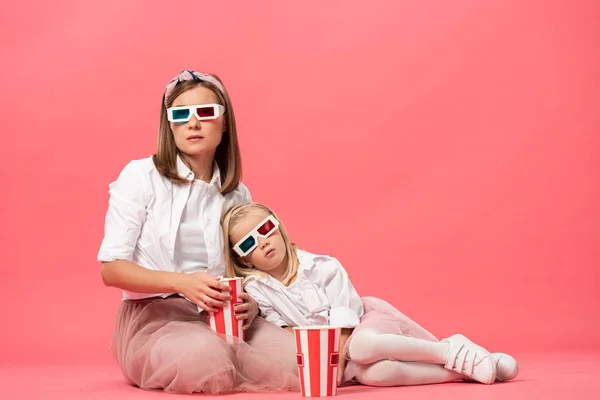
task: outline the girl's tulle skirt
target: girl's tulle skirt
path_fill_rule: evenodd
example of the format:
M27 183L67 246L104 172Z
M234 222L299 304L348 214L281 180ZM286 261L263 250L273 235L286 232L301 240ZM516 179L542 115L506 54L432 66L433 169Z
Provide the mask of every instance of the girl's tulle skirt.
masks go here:
M359 325L354 330L345 346L344 354L348 354L348 349L353 335L362 330L366 329L375 330L381 333L403 335L433 341L439 340L432 334L384 300L373 297L363 297L364 314ZM348 358L343 376L343 383L349 383L356 377L358 372L363 367Z

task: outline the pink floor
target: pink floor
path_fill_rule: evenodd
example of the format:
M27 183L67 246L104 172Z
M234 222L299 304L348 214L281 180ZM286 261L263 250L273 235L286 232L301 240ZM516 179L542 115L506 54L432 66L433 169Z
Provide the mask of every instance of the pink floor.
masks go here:
M488 386L477 384L456 383L416 387L374 388L357 386L340 389L338 396L349 399L363 399L376 396L385 399L435 399L439 398L474 399L600 399L600 352L588 353L523 354L517 356L520 362L520 374L516 381ZM23 399L112 399L116 400L141 399L160 399L181 398L182 396L166 394L158 391L144 391L125 384L116 365L104 365L0 365L0 400ZM292 399L300 397L298 393L266 394L252 394L240 393L226 396L238 399ZM208 399L224 396L196 395Z

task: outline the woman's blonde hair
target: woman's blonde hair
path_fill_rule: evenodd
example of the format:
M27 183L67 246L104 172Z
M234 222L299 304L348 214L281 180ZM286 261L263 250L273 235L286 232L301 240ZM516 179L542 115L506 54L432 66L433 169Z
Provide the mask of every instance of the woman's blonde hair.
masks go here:
M296 276L299 265L295 244L290 242L288 235L283 225L275 213L265 205L254 202L235 206L229 209L224 215L221 222L224 240L224 251L226 271L227 277L234 277L238 276L245 277L252 275L265 275L265 273L255 268L248 267L242 262L242 258L233 249L234 243L231 242L231 236L232 232L242 219L246 217L250 212L259 210L274 216L279 222L279 230L284 242L286 250L287 265L286 272L281 282L286 286L293 282Z
M225 128L221 142L217 147L215 155L215 160L220 171L221 179L221 193L226 194L236 189L241 181L242 173L242 167L236 127L234 111L230 98L225 90L221 91L215 84L205 81L190 80L178 83L168 97L163 96L161 103L160 121L157 151L153 158L154 163L159 173L175 184L189 184L190 182L178 174L177 165L177 157L180 152L176 146L173 134L167 116L167 108L171 107L175 99L184 92L198 86L206 87L215 93L220 104L225 106ZM220 82L222 81L215 75L210 75Z

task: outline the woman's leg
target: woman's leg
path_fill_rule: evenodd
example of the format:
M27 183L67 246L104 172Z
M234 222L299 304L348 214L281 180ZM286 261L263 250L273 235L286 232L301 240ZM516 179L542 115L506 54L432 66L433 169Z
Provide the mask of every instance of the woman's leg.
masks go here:
M138 339L133 337L132 344L122 367L127 372L127 376L137 385L144 389L162 389L166 392L175 393L187 393L200 392L213 394L218 393L228 393L234 391L236 376L235 358L231 349L224 340L212 332L207 325L201 322L190 322L174 321L167 324L144 339L145 343L137 343Z
M243 351L239 353L239 375L243 376L250 383L244 390L257 391L299 390L298 368L297 364L295 338L293 334L257 316L248 332L245 338L253 351L249 352Z
M236 359L231 347L211 331L205 321L206 316L198 314L196 307L181 297L171 297L166 299L154 299L124 302L119 309L112 345L113 352L125 377L134 384L144 389L163 389L167 392L176 393L190 393L194 392L217 393L231 392L235 388L236 378Z

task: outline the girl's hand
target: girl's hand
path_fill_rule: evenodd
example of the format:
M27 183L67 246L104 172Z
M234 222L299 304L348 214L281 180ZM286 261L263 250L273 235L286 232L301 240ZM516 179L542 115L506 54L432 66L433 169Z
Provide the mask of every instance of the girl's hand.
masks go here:
M346 343L353 331L353 328L343 328L341 332L340 339L340 351L339 356L338 373L337 380L338 386L341 385L344 371L346 363L346 358L347 354L345 352Z
M204 310L210 312L217 312L219 307L224 307L231 298L229 294L230 288L229 286L219 281L215 276L202 272L188 274L181 274L181 280L178 286L178 292L182 294L188 299ZM225 294L220 292L225 290Z
M242 330L247 330L251 325L254 319L258 314L258 305L256 301L246 293L244 292L238 295L240 299L242 299L243 303L234 305L234 310L237 320L245 320Z

